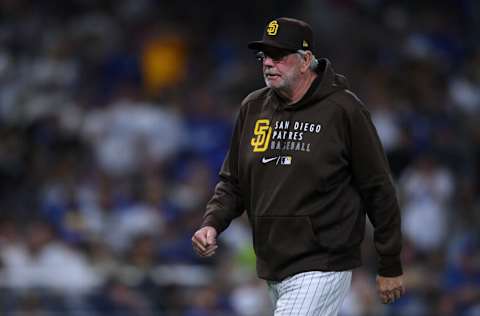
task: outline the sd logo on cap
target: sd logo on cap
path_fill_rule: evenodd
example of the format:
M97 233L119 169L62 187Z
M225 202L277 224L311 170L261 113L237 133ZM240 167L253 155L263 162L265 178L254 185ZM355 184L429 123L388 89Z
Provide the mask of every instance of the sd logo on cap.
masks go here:
M268 35L269 35L273 36L277 34L278 26L278 24L276 20L274 20L270 22L267 27L267 31Z
M261 50L267 48L275 48L282 49L294 52L298 50L314 50L313 39L313 32L310 26L306 22L296 19L283 17L270 21L267 25L261 41L256 41L248 43L248 48L255 50Z

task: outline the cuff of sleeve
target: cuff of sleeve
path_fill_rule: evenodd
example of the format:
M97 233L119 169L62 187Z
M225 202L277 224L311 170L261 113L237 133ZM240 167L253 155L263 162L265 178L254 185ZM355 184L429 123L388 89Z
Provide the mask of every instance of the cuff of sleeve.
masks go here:
M216 220L211 216L206 216L208 217L205 217L200 227L201 228L208 226L214 227L217 232L217 234L220 234L225 228L226 227L222 227L222 225Z
M399 256L381 256L379 259L378 269L378 273L380 276L387 277L395 277L399 276L403 274L403 271L401 261Z

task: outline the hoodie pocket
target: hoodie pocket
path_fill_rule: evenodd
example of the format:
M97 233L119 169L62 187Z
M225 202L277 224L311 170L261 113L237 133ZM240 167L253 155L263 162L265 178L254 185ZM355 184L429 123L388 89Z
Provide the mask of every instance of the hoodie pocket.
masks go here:
M314 235L311 222L308 216L299 216L293 217L288 216L284 217L256 217L254 244L258 262L260 264L266 265L274 270L281 270L287 267L289 263L307 257L312 254L322 252L322 248L318 243Z

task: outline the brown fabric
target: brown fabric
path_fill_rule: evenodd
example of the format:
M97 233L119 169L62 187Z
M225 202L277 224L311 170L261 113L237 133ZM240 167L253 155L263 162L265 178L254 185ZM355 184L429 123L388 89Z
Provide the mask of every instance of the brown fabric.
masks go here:
M379 259L378 273L383 276L397 276L403 274L400 259L401 243L400 212L387 161L382 147L368 111L358 98L347 88L346 79L334 72L328 60L321 59L318 73L320 79L299 103L286 106L269 87L252 92L242 103L229 150L220 172L220 181L207 207L202 226L214 226L220 234L235 217L239 216L246 210L251 223L259 277L271 280L281 280L296 273L315 270L326 271L338 271L351 269L361 265L360 245L364 237L366 214L374 226L374 240Z

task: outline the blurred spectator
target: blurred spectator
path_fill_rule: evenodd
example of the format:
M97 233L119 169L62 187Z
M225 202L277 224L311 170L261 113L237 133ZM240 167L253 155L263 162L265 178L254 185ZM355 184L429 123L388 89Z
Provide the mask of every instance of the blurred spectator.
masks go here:
M146 40L143 47L142 56L142 69L146 94L156 96L162 93L166 88L170 88L181 83L185 78L187 70L187 46L184 40L178 32L178 27L170 27L167 25L157 25L153 27L153 32Z
M187 310L182 316L220 316L229 314L230 309L222 304L222 296L215 287L212 286L208 287L203 287L196 290L191 297L191 301L190 306Z
M449 93L454 102L454 105L458 106L466 115L478 115L480 110L480 51L477 51L475 55L466 61L463 71L459 73L457 77L452 78L449 85Z
M450 205L454 187L454 181L449 171L438 164L433 157L426 155L416 160L413 165L404 172L400 179L400 190L402 195L403 205L403 218L402 220L404 236L411 240L419 251L426 252L431 252L439 249L442 245L448 233L448 222L450 218ZM427 223L430 229L423 229Z
M480 314L480 265L479 238L478 232L466 233L453 240L450 244L450 255L443 276L443 285L446 290L439 307L439 315L451 315L468 316Z
M210 198L210 194L212 186L212 178L211 173L207 165L203 161L195 160L184 164L178 175L179 181L171 196L172 202L175 205L180 209L187 211L193 211L203 207L208 198Z
M4 265L4 277L3 286L20 289L43 288L60 291L66 294L81 294L90 291L99 285L97 277L94 272L90 267L84 255L74 249L67 246L60 242L55 240L53 233L49 225L40 221L29 223L27 228L25 244L21 243L21 239L14 243L4 245L0 252L2 261Z
M236 314L240 316L264 316L269 315L273 305L269 303L269 299L265 288L265 284L257 279L250 279L252 280L247 280L235 288L231 296L232 306Z
M368 315L383 315L383 308L377 304L375 304L377 294L376 291L376 286L371 276L367 275L365 270L357 270L352 279L352 285L351 290L347 296L343 305L338 315L345 316Z
M103 315L141 316L145 316L162 315L160 311L155 311L148 301L143 295L133 288L127 286L127 285L114 280L108 283L107 283L101 294L92 298L92 306Z
M134 100L129 97L116 101L109 107L103 110L94 111L85 118L85 124L84 135L85 139L93 144L99 166L106 172L113 175L123 175L138 171L143 164L160 164L173 157L173 155L181 149L185 141L180 118L170 110L151 104Z
M208 164L210 174L217 174L220 168L230 141L232 130L233 119L227 105L219 103L222 101L214 100L213 92L208 91L208 87L201 86L201 87L192 91L184 112L185 118L185 125L188 137L188 147L193 155L204 161Z

